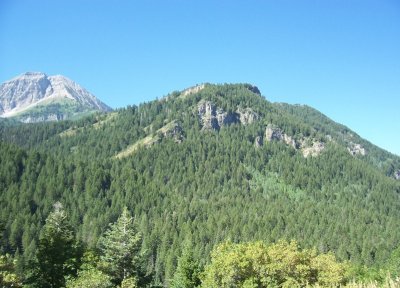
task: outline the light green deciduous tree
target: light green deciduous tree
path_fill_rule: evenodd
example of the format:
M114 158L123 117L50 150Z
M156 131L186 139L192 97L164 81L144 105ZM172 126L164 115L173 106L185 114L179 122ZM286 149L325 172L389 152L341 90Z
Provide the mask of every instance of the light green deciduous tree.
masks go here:
M342 263L338 263L332 254L322 254L318 255L314 249L309 250L307 249L301 250L295 241L289 242L283 241L279 241L273 245L267 246L261 242L254 242L238 244L229 243L223 243L215 247L211 255L211 263L206 266L202 281L202 287L212 288L233 287L259 288L264 287L304 287L316 284L328 287L335 286L345 283L346 279L346 265Z

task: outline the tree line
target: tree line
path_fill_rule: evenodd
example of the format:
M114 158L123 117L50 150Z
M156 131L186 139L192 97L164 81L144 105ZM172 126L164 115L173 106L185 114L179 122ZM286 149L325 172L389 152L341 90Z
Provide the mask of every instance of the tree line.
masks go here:
M15 261L8 255L0 257L0 287L65 287L69 288L88 287L102 287L106 288L119 287L131 288L138 287L159 287L154 282L154 274L146 272L146 254L149 252L143 249L143 238L127 208L123 209L121 214L115 222L111 224L100 238L96 247L90 249L76 237L76 233L69 221L68 216L61 203L56 202L41 231L35 258L30 261L23 276L18 274ZM167 286L175 288L214 287L333 287L346 284L360 275L349 262L338 262L333 253L318 253L316 249L301 249L297 242L281 240L268 246L262 241L239 243L227 241L219 243L212 249L210 259L204 266L193 257L192 242L189 238L183 243L182 252L177 261L177 266L172 278L167 280ZM396 267L390 266L392 273L399 273L398 262ZM394 255L391 262L399 261L398 255Z

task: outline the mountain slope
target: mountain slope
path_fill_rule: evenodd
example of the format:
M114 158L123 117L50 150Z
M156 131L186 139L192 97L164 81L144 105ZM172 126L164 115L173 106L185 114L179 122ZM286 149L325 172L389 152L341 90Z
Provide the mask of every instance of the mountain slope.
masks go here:
M139 229L144 235L144 248L148 253L148 270L153 272L158 283L166 283L171 277L183 242L190 241L193 246L194 257L204 263L214 244L229 239L235 242L253 240L275 241L280 238L297 239L303 247L315 247L321 251L334 251L339 259L370 265L380 265L389 258L392 251L400 245L400 182L387 170L400 171L399 158L367 142L345 127L332 121L312 108L269 102L250 84L220 85L204 84L181 92L175 92L162 99L100 115L93 115L77 121L12 125L0 125L0 183L2 191L0 201L0 220L5 226L3 250L9 251L22 250L26 259L32 257L41 226L53 203L60 200L65 206L80 238L90 247L95 247L99 236L126 206L133 212Z
M202 84L185 90L181 92L175 92L160 100L120 110L116 113L110 115L98 116L89 120L72 124L65 135L75 136L60 142L57 135L48 134L47 144L54 149L54 143L61 145L56 149L64 149L64 153L72 148L79 150L92 159L98 157L112 157L147 137L156 136L160 139L169 133L161 133L161 138L156 135L158 130L171 121L177 124L173 126L173 134L177 137L198 130L215 132L233 125L242 125L253 134L250 138L254 145L266 144L271 141L277 141L293 148L304 155L318 155L330 143L335 143L355 156L379 169L388 176L393 177L400 168L400 158L378 147L363 139L344 125L338 124L314 109L304 105L291 105L283 103L270 103L262 96L256 87L248 84L226 85L220 85ZM90 148L83 145L77 147L79 143L83 143L91 137L104 139L97 145L112 146L115 150L101 149L94 154ZM23 135L15 139L23 139L22 143L27 147L31 147L26 138L30 133L24 130ZM57 132L60 128L66 124L59 123ZM75 133L84 129L86 133ZM35 146L44 143L30 143ZM112 139L106 135L115 135ZM158 141L149 141L154 144Z
M24 122L35 122L51 120L60 120L74 117L96 111L108 112L112 110L81 86L69 79L61 75L51 76L38 72L27 72L4 83L0 87L0 117L15 117Z

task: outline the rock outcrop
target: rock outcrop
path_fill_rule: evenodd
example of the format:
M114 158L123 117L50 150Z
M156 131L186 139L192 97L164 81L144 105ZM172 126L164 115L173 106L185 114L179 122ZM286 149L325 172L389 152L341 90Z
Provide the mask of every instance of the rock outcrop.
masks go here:
M306 157L310 156L315 157L321 154L321 153L325 148L325 143L318 141L314 141L311 146L302 145L302 148L301 148L303 156Z
M265 140L268 142L275 140L277 141L281 141L283 138L283 133L281 129L271 124L268 124L267 128L266 126L265 136Z
M173 121L173 122L165 126L167 128L162 128L158 131L162 134L163 137L170 138L175 139L173 140L177 143L181 143L184 140L183 131L182 127L177 122Z
M198 114L203 130L219 130L222 126L227 126L238 123L245 125L251 124L255 121L260 119L259 115L250 108L241 108L237 109L237 111L229 113L220 108L215 105L210 101L201 101L198 105L197 110Z
M3 117L12 116L14 111L18 111L46 97L46 95L51 94L53 89L52 89L50 81L46 74L38 72L27 72L2 84L0 87L0 96L1 116Z
M298 143L290 136L284 133L280 128L275 126L271 124L270 124L266 126L265 135L265 141L268 142L275 140L276 141L281 141L291 146L296 149L298 148Z
M239 119L242 124L245 125L251 124L256 121L260 119L260 116L250 108L246 108L242 109L240 107L237 111L237 112L239 115Z
M396 180L400 180L400 170L399 170L394 173L394 177Z
M348 148L347 146L347 149L351 155L355 156L358 155L362 155L362 156L366 155L366 151L364 147L360 144L355 143L351 142L348 144L350 144Z
M181 97L185 97L189 95L197 93L203 89L205 88L205 84L199 84L201 85L197 85L186 89L182 91L181 96Z
M198 104L198 115L200 119L202 125L202 129L207 130L211 129L215 130L219 130L220 127L218 119L221 121L221 115L217 118L217 110L215 105L214 105L209 101L204 101Z
M325 143L320 141L313 140L309 138L304 138L297 140L283 132L283 130L276 126L271 124L266 126L265 135L265 142L275 141L279 141L291 146L292 147L297 150L301 150L304 157L312 156L313 157L318 156L325 148Z

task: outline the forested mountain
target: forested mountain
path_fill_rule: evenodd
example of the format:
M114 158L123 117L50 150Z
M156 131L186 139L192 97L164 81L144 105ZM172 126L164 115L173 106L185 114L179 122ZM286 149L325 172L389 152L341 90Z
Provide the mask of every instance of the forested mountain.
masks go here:
M280 239L296 240L302 248L316 248L319 253L333 252L340 261L350 260L352 264L378 268L385 266L400 243L400 181L395 179L400 167L400 158L375 146L344 126L334 122L311 107L268 102L256 87L248 84L228 84L222 85L202 84L167 96L158 100L104 114L96 114L80 120L30 124L20 124L2 120L0 124L0 221L4 227L1 245L2 252L16 255L19 272L26 270L37 252L39 236L55 202L62 203L76 236L87 249L100 249L99 240L110 224L116 221L126 206L131 211L137 229L142 235L142 250L146 272L153 275L152 283L168 286L171 282L185 243L189 243L193 259L202 267L210 262L210 252L216 244L229 240L235 243L260 240L267 244L274 243Z

